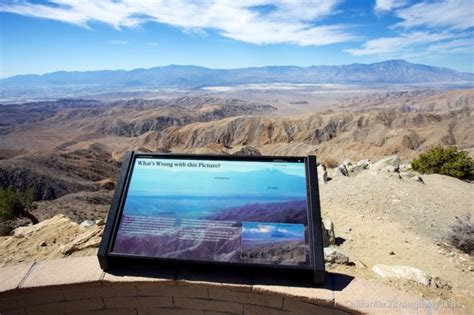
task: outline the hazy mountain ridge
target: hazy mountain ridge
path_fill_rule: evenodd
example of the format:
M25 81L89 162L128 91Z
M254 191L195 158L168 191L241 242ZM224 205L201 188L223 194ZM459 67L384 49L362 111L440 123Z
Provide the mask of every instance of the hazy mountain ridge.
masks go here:
M50 73L42 75L20 75L0 80L3 91L13 88L59 86L77 85L93 87L101 86L106 87L114 86L131 87L167 87L198 88L204 86L227 85L258 83L327 83L336 82L381 83L415 83L438 82L474 82L474 74L470 73L459 72L449 69L410 63L403 60L391 60L372 64L356 64L336 66L312 66L308 67L286 66L273 66L249 68L225 69L213 69L195 66L183 66L173 65L148 69L91 71L83 72L69 72L63 71Z

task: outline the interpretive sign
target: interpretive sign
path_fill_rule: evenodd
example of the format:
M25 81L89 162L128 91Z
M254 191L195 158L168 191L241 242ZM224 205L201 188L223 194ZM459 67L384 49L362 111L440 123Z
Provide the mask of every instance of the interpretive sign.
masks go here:
M322 246L320 211L315 157L252 157L199 155L146 154L129 152L124 160L99 251L99 261L103 269L109 269L116 265L144 262L155 264L170 264L229 265L253 269L276 268L310 273L315 282L322 282L324 275L324 262Z

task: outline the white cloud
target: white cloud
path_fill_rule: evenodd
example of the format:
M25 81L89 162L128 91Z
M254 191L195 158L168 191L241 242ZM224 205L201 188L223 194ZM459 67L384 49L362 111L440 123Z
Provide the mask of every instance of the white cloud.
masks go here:
M349 41L357 37L348 31L349 26L340 24L326 25L317 24L318 20L335 12L340 0L303 0L299 1L279 0L249 0L245 1L223 0L203 0L199 1L171 0L104 0L100 1L86 0L51 0L46 4L38 4L25 1L18 1L0 4L0 11L9 12L29 16L56 20L90 28L89 22L93 21L105 23L117 29L125 27L136 27L144 23L152 21L179 27L184 31L214 29L223 36L236 40L254 44L292 43L303 46L317 46Z
M378 13L382 13L386 12L391 11L394 9L402 7L406 5L408 1L404 0L376 0L375 11Z
M428 53L465 53L474 52L474 46L471 39L466 41L466 37L472 37L472 33L468 34L468 29L474 27L474 8L472 0L445 0L430 2L422 2L411 5L405 0L398 1L392 0L377 0L375 9L377 13L390 13L403 20L389 27L399 35L394 36L371 39L364 43L361 48L356 48L344 50L355 56L376 55L387 58L409 56L424 56Z
M125 40L109 40L108 43L115 45L126 45L127 43L127 41Z
M427 49L428 52L439 53L469 53L474 54L474 38L470 37L471 38L464 38L430 45Z
M275 230L275 228L274 226L266 225L258 225L257 228L250 228L248 229L244 228L244 232L248 231L249 232L253 234L258 233L256 234L265 233L263 234L269 233Z
M349 49L345 50L355 56L369 55L392 54L401 51L409 47L419 46L444 40L451 38L453 35L449 33L410 32L399 35L401 36L380 38L368 41L359 49Z
M192 35L200 36L203 37L207 37L208 35L208 33L204 30L201 28L183 28L182 31L187 34Z
M422 2L403 9L396 10L396 16L404 20L395 25L406 29L417 27L445 27L456 30L465 30L474 27L474 4L472 0L445 0L447 1L426 2Z
M156 47L159 46L159 42L148 42L147 45Z

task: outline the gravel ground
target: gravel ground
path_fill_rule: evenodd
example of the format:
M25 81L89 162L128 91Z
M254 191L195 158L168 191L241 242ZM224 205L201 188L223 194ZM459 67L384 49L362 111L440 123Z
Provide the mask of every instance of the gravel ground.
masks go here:
M332 266L328 269L347 273L355 276L381 281L392 286L442 301L453 300L464 305L469 312L474 312L474 293L471 286L474 281L474 258L447 245L445 239L449 226L455 222L455 217L467 213L474 217L474 185L448 176L436 175L422 175L424 184L417 181L408 173L402 173L402 179L388 167L380 170L365 170L354 176L347 177L340 175L336 169L330 169L328 174L334 178L324 185L321 180L320 189L322 216L330 219L335 223L335 236L345 240L338 248L356 262L355 266ZM450 289L433 289L401 281L382 281L370 270L374 264L401 265L416 267L440 278L453 287Z

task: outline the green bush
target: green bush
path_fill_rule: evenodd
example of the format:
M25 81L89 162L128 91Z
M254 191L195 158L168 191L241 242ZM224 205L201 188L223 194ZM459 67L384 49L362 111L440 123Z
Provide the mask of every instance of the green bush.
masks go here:
M454 177L466 180L474 180L474 163L471 157L470 158L467 151L458 151L457 147L451 147L445 148L438 146L422 154L417 158L412 161L412 169L421 173L426 174L435 173Z
M18 206L18 201L19 201L16 194L16 192L11 185L8 189L4 189L0 188L0 220L6 220L13 219L15 216L15 210L19 205Z
M0 219L1 221L13 219L17 217L26 217L30 219L34 224L39 223L35 216L30 212L35 209L36 209L36 205L34 203L35 198L35 194L33 190L29 189L24 192L17 192L12 185L6 189L0 188Z

